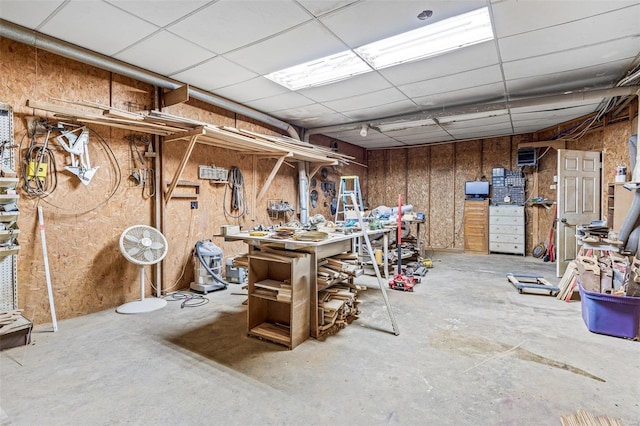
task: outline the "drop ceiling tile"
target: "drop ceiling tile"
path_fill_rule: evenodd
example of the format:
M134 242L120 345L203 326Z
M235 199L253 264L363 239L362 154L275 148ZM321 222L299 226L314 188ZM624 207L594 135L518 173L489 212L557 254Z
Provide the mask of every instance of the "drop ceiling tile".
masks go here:
M383 90L345 98L333 101L324 102L324 105L338 112L344 112L364 109L400 101L405 101L408 99L401 92L394 88L389 88Z
M352 78L334 83L321 86L303 89L297 92L318 102L324 102L342 99L353 96L357 96L368 93L372 91L378 91L392 87L389 83L376 72L372 72L359 75Z
M421 138L403 138L402 140L405 144L410 145L432 144L434 143L452 141L456 139L443 131L443 135L438 135L432 136L426 135Z
M614 62L616 67L624 70L638 54L638 38L629 37L586 47L577 48L567 52L560 52L503 63L504 74L507 80L543 75L572 70ZM619 60L627 60L621 64Z
M219 56L184 71L171 75L171 77L183 82L187 83L205 90L214 90L233 85L257 77L257 74L253 73L238 65L233 63L222 57Z
M454 75L464 72L499 64L496 48L494 42L485 42L441 55L420 61L412 62L380 70L379 72L392 83L396 85L404 85L415 82Z
M387 117L396 114L404 114L418 111L418 109L414 103L408 100L401 100L396 102L360 109L342 113L353 120L360 121L368 120L372 117Z
M552 27L529 32L513 36L501 38L498 40L502 61L510 61L588 46L608 41L640 34L640 3L635 6L597 16L570 22ZM596 30L600 28L607 30Z
M294 2L289 0L275 1L266 1L250 0L244 1L220 0L177 23L168 27L169 30L206 48L221 54L255 42L301 24L311 18L306 11Z
M438 117L439 122L443 123L459 121L474 120L492 118L507 117L508 119L509 112L506 108L501 110L497 110L476 112L457 115L453 114Z
M553 103L539 104L515 108L511 108L511 114L516 115L528 113L549 112L555 112L565 110L569 110L573 108L596 108L601 102L603 98L598 99L576 100L569 99Z
M294 92L290 92L274 96L253 101L246 102L246 105L252 108L269 113L297 108L307 106L315 103L315 102Z
M500 101L504 99L504 86L501 82L491 84L443 93L413 98L418 104L431 110L444 109L448 109L459 106L466 105L479 104Z
M216 94L222 96L240 103L244 103L255 100L277 95L288 92L289 90L263 77L256 77L256 78L236 84L217 89L213 92Z
M354 3L359 0L341 0L336 1L324 0L298 0L298 4L299 3L315 16L317 17L341 8L343 8L348 5Z
M304 123L312 120L316 120L325 115L332 115L336 118L341 116L335 113L321 104L311 104L277 112L277 116L285 120L286 121L293 120L297 123ZM341 120L345 120L343 116Z
M178 37L171 33L162 30L149 37L127 48L115 55L115 58L154 72L165 75L170 75L199 63L215 55L211 52L206 50L190 42ZM162 52L162 54L153 54L157 52Z
M155 32L159 28L147 22L133 16L109 4L102 2L70 1L61 10L42 26L41 31L46 34L106 55L111 55ZM116 31L113 25L116 21L119 24Z
M301 119L297 119L294 121L290 121L293 119L287 119L282 115L282 111L272 114L286 121L289 120L290 124L293 124L310 129L340 124L348 121L348 119L341 114L335 113L325 113L311 117L305 118L304 121Z
M108 0L106 1L138 17L161 27L163 27L189 14L208 3L210 0L167 0L159 1L137 0Z
M502 76L498 65L491 66L442 77L426 80L399 86L399 89L408 96L412 98L417 98L429 95L440 94L467 88L472 88L502 81Z
M386 1L370 0L356 3L320 18L321 22L351 47L358 47L371 42L412 30L443 19L486 6L485 0L450 1L438 0L431 1L427 4L411 0L402 0ZM433 10L434 14L428 21L420 21L416 16L426 8Z
M443 127L460 129L479 127L501 126L506 127L511 125L510 116L505 114L497 117L491 117L487 118L475 119L463 120L465 119L449 121L439 120Z
M260 42L226 54L225 57L259 74L265 74L320 58L346 50L343 43L318 23L314 21L297 27Z
M570 91L576 91L607 87L611 87L622 77L620 74L620 66L615 62L570 71L512 80L506 82L508 92L512 98L517 97L523 97L540 96L565 92ZM631 61L625 60L623 66L626 67Z
M61 5L65 2L61 0L59 1L48 0L38 1L10 0L2 0L0 3L0 15L2 19L18 24L31 29L37 29L42 22Z
M510 135L515 134L511 128L503 128L501 129L483 130L475 131L467 129L460 131L450 132L456 140L471 140Z
M556 0L543 2L533 1L508 1L496 2L492 4L493 15L497 36L502 37L531 31L546 27L550 27L604 13L613 10L629 7L638 2L633 0L627 1L618 0L614 1L586 1L578 3L567 1Z
M506 123L499 123L488 125L468 126L458 125L455 123L448 123L442 126L446 131L455 137L462 135L477 134L484 134L494 132L500 133L504 134L504 132L512 132L512 127L510 122Z

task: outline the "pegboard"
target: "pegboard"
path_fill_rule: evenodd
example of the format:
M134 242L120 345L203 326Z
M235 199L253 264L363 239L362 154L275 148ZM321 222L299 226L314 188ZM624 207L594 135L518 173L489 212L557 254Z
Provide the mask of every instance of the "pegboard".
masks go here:
M10 255L8 256L0 257L0 311L17 309L18 304L17 295L18 297L17 284L17 255Z
M10 310L17 309L18 305L17 272L17 255L14 254L0 257L0 310ZM15 172L13 113L12 107L4 103L0 103L0 164L3 170L8 171ZM2 218L7 220L7 217Z
M15 172L14 136L13 121L13 111L11 106L0 102L0 164L4 170Z

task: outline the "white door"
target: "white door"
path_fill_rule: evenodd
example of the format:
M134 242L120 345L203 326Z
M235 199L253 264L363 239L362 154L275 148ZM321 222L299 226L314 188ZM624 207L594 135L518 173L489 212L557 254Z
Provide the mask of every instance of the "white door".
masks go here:
M601 205L601 152L569 150L558 150L557 215L556 250L556 272L558 277L562 276L569 262L575 258L577 254L576 230L577 225L590 224L594 220L600 219Z

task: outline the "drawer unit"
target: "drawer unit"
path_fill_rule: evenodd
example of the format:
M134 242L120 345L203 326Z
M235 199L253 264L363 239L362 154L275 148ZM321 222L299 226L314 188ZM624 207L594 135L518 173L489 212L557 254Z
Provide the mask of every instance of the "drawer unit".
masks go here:
M485 254L489 254L488 223L488 200L466 200L464 207L464 217L463 221L464 229L464 251L468 253Z
M524 206L510 205L500 205L496 206L490 206L489 213L489 251L494 252L525 255L525 234L524 211Z

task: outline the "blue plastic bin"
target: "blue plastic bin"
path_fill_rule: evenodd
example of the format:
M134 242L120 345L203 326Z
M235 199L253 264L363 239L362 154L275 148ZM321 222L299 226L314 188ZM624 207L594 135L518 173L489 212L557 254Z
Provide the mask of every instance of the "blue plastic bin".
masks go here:
M586 291L580 283L579 289L581 300L582 317L589 331L601 334L632 339L638 339L640 335L640 298L636 297L618 296Z

